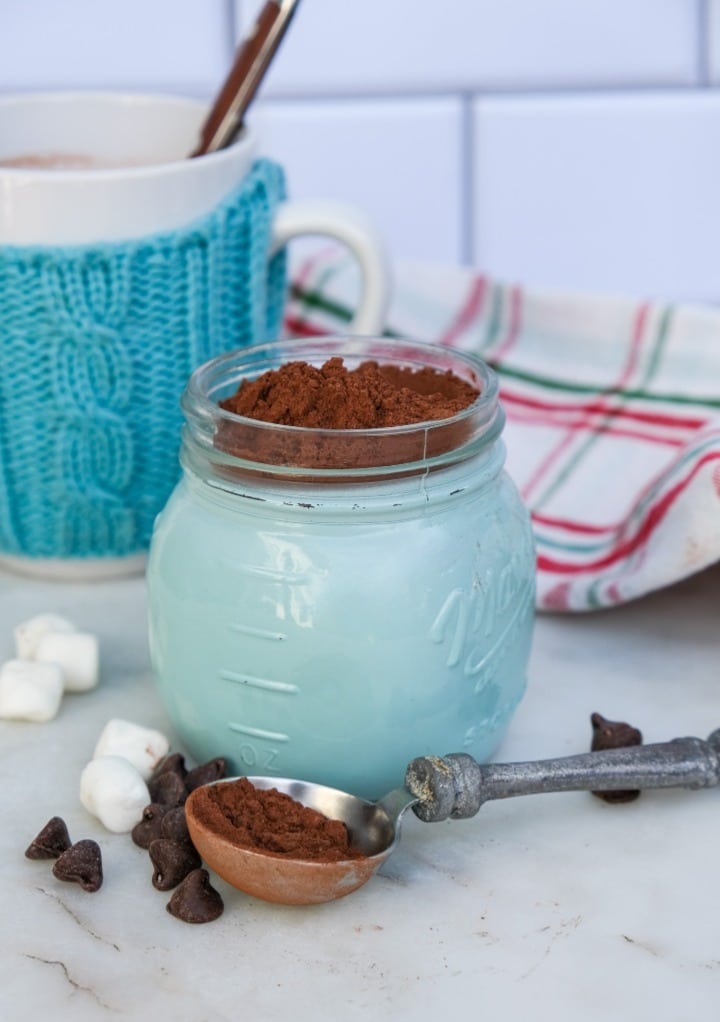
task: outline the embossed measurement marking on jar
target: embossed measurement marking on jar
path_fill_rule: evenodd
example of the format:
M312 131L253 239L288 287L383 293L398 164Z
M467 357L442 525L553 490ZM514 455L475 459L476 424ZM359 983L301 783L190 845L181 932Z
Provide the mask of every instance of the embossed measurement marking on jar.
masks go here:
M251 564L243 561L232 566L235 573L252 580L254 586L267 586L270 592L274 613L273 627L276 622L292 622L303 627L310 623L311 605L308 600L308 593L317 573L307 559L292 543L277 541L274 546L272 559L281 566L275 567ZM259 625L236 621L230 627L239 634L280 642L287 641L288 635L282 626L265 628Z
M299 692L299 687L292 683L288 683L276 680L227 669L222 669L219 673L221 679L225 681L229 681L234 683L283 694L295 694Z
M289 736L285 733L267 730L242 724L235 722L229 722L228 726L231 731L250 737L282 743L289 741Z
M237 749L237 756L246 768L261 768L264 772L273 773L280 750L271 746L287 743L290 739L286 733L259 727L237 721L229 721L227 726L230 731L244 739ZM233 669L224 668L219 671L219 676L222 681L281 696L296 696L300 691L296 684ZM235 634L273 644L287 641L287 633L276 629L264 628L235 621L228 624L228 630ZM245 566L245 573L284 585L295 580L288 578L287 573ZM252 739L262 742L260 750Z
M260 767L265 771L272 772L276 770L275 764L279 755L279 749L265 745L259 749L250 739L254 739L279 745L289 742L289 736L282 732L272 731L258 728L231 721L228 725L229 730L243 739L237 749L237 754L242 763L247 767Z
M263 566L251 565L243 562L234 565L236 571L241 574L245 574L257 578L264 579L290 585L303 585L308 583L310 577L307 572L299 572L294 570L271 568Z
M293 696L299 694L300 689L296 684L227 669L221 669L219 675L222 680L236 685L240 685L283 696ZM258 727L236 721L229 721L228 728L233 732L248 737L276 743L285 743L289 741L289 736L283 732L276 731ZM257 754L253 746L241 747L241 755L246 765L254 765L257 761ZM277 754L271 750L266 751L274 753L265 765L268 767ZM247 755L243 755L243 747L250 751Z
M261 628L240 623L231 623L228 627L233 631L252 637L267 639L271 641L278 642L286 640L288 636L284 632Z
M266 537L271 565L240 562L233 565L234 573L250 581L257 598L257 613L265 609L265 619L236 620L228 622L227 628L241 644L245 640L258 640L260 649L287 643L291 637L293 627L309 623L310 606L307 602L307 591L316 573L304 554L292 542L276 537ZM235 754L246 767L261 768L263 772L274 772L280 755L280 747L291 740L287 733L263 726L262 713L263 703L254 703L260 720L235 719L227 722L227 728L239 738ZM222 682L268 694L268 701L265 705L271 710L276 697L299 697L300 685L269 676L227 667L218 671ZM261 600L259 592L265 592L266 602Z

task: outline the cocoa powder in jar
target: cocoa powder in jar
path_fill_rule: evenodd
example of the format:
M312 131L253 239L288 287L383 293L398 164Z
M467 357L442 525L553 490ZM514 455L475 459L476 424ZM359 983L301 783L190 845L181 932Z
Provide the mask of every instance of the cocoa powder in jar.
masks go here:
M254 379L243 380L235 394L219 403L221 408L243 418L221 421L214 446L236 456L266 465L289 465L311 468L360 468L387 465L402 465L444 453L461 445L471 432L471 423L456 418L478 398L479 390L449 370L441 371L426 366L416 369L368 360L349 370L341 357L329 358L320 368L302 361L289 362ZM295 430L273 430L271 425L300 427Z
M329 863L364 857L362 853L350 846L348 831L343 822L330 819L274 788L266 789L256 788L246 777L202 787L195 792L193 811L196 820L218 836L230 841L236 847L290 859Z

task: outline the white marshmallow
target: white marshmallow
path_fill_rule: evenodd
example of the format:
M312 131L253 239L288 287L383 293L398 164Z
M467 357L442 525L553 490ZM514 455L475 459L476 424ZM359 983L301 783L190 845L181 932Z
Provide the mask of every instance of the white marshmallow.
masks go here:
M93 759L108 755L122 756L132 763L146 781L149 779L154 769L160 761L169 752L169 740L158 731L140 726L122 719L111 719L102 731L94 751Z
M91 760L83 770L80 781L80 799L84 807L109 830L115 833L129 832L142 816L142 811L150 802L148 788L139 772L128 760L121 756L107 755Z
M97 686L99 674L99 651L97 638L92 634L81 632L64 633L58 632L48 632L39 641L36 652L36 661L46 663L56 663L62 671L65 691L74 692L87 691Z
M59 615L45 612L17 625L14 630L14 634L17 657L23 660L35 660L38 645L40 641L49 632L70 633L76 631L74 623Z
M57 714L60 707L63 691L63 677L60 668L54 664L44 664L17 659L5 662L0 669L0 717L6 719L46 722L54 718Z

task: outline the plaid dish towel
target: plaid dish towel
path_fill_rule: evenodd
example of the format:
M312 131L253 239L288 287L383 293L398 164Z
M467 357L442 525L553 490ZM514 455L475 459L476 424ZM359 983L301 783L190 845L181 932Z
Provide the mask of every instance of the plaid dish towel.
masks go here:
M492 281L468 268L402 264L395 267L394 295L385 334L450 345L476 352L497 371L506 417L507 467L532 514L537 552L537 606L544 611L583 611L620 604L682 579L720 559L720 310L708 307L640 303L625 299L572 294L542 294ZM301 263L292 271L292 293L286 313L285 332L293 336L343 332L359 291L358 273L347 255L324 250Z

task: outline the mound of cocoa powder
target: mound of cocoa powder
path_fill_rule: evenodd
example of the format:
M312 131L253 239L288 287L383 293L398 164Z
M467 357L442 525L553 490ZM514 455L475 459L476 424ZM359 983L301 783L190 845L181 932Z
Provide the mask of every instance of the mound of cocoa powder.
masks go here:
M458 447L468 435L469 425L457 422L391 435L351 437L346 433L333 437L329 431L372 430L449 420L475 402L479 390L449 370L441 371L428 367L415 369L369 360L350 370L341 357L333 357L318 367L302 361L289 362L254 379L243 380L235 394L221 402L219 407L257 423L268 423L329 432L324 434L291 434L258 428L249 422L222 421L214 444L233 455L269 465L289 465L312 468L351 468L410 463Z
M223 408L237 414L266 422L312 428L337 429L373 429L447 418L463 410L477 397L477 391L450 371L442 373L426 366L417 370L371 361L364 362L354 369L348 369L341 357L332 357L319 368L302 361L289 362L252 380L243 380L237 392L221 404Z
M214 833L239 847L282 857L317 862L334 862L363 857L362 853L350 847L348 831L341 821L331 820L276 789L257 789L246 777L238 780L201 787L193 794L193 812L196 819Z

